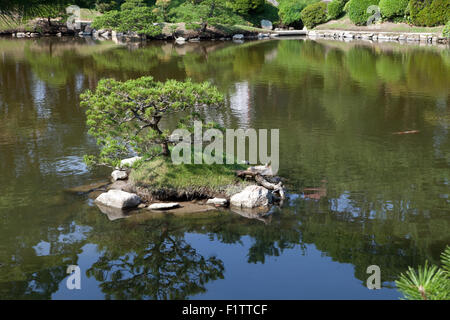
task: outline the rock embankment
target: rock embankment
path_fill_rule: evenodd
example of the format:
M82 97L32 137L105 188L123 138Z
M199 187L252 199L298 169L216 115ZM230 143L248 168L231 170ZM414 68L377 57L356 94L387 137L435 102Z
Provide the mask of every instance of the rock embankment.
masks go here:
M314 39L321 38L347 41L356 40L362 40L382 42L387 41L394 41L402 43L410 42L410 43L433 44L448 44L448 38L440 37L438 35L430 33L411 33L389 32L360 31L332 30L310 30L308 33L308 37Z
M127 217L130 210L145 209L151 212L168 212L172 213L185 212L201 212L230 206L230 210L246 217L260 218L267 215L272 205L281 204L285 198L285 192L281 179L273 174L270 165L250 167L246 170L237 171L236 176L247 181L245 189L239 188L228 197L220 197L220 195L206 199L198 199L191 201L172 202L150 201L141 190L128 181L129 167L139 160L139 156L121 161L120 167L115 169L111 175L111 183L107 184L103 183L89 185L84 188L79 187L68 190L77 193L89 194L102 212L108 215L111 220ZM254 184L248 185L249 181L253 180Z

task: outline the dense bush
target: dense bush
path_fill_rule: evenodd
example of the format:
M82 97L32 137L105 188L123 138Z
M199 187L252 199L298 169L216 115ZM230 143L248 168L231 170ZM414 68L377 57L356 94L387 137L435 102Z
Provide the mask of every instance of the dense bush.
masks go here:
M414 25L423 26L433 26L442 25L446 23L450 18L450 0L410 0L409 6L410 11L411 19Z
M391 19L395 17L401 17L405 15L406 10L408 6L409 0L380 0L379 5L382 16L386 18Z
M301 14L301 18L304 25L309 28L312 28L319 24L325 23L327 20L327 3L323 2L319 2L317 3L311 4L307 6L302 10Z
M301 20L301 12L307 5L319 2L321 0L280 0L278 8L279 10L279 16L283 24L288 25L296 26L300 27L302 23Z
M172 22L199 23L203 31L205 31L208 25L227 25L246 24L245 20L231 9L226 6L226 3L212 0L204 0L199 3L186 2L179 6L172 9L170 14Z
M121 13L116 10L112 10L114 11L109 11L100 16L95 17L94 21L92 23L92 27L97 30L102 29L112 29L116 30L119 27L120 23L120 19Z
M114 0L116 1L108 0L97 0L95 4L96 9L102 13L105 13L109 11L115 10L119 10L120 8L120 6L123 2L123 0Z
M122 32L135 32L142 35L155 36L161 33L161 26L153 24L157 21L157 17L152 7L148 7L142 0L127 0L121 7L121 11L114 10L108 12L101 16L95 18L91 26L96 29L113 29Z
M280 20L278 12L278 8L266 2L258 11L251 14L247 15L244 16L246 21L248 21L254 25L255 26L259 27L260 25L261 20L268 20L275 24L278 24L279 20Z
M450 19L445 26L443 30L443 37L445 37L450 38Z
M372 13L368 13L367 10L370 6L374 5L378 5L379 1L380 0L350 0L349 4L348 5L348 14L351 21L357 25L362 25L366 24L369 18L373 15Z
M328 19L336 19L340 17L343 13L344 11L344 7L347 1L348 0L334 0L329 3L328 4L327 11L328 9Z
M239 13L240 14L247 14L252 12L259 11L263 6L265 2L265 0L231 0L231 5L234 11Z

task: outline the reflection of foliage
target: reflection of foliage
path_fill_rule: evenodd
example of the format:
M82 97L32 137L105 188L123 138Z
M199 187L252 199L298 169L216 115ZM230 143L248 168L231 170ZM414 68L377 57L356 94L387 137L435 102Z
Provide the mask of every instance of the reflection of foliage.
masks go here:
M77 68L75 65L66 63L67 59L63 56L56 56L52 55L51 50L48 52L40 52L26 49L25 54L26 59L27 59L36 75L42 80L46 82L51 85L56 86L64 85L67 81L70 74L74 72ZM66 54L70 55L70 52L66 52Z
M401 63L400 59L396 59L388 55L384 55L377 59L376 65L376 69L378 76L388 83L394 83L400 81L402 77L404 72L402 63Z
M144 72L150 70L157 65L162 54L161 48L156 46L149 46L151 47L146 47L139 50L129 50L126 48L120 48L104 53L93 54L93 57L98 68L126 72Z
M87 271L87 275L95 277L101 284L101 288L108 298L125 299L185 299L189 296L207 291L204 286L208 282L223 277L224 267L222 261L214 257L205 258L201 255L185 241L171 223L159 220L147 224L145 229L138 232L131 230L118 230L123 237L117 238L115 233L110 233L111 237L101 238L103 254L95 264Z
M439 269L437 266L429 265L427 261L424 267L419 266L418 273L410 267L406 273L401 275L398 281L396 281L397 286L407 299L412 300L450 300L450 248L448 245L446 249L442 254L441 258L443 267Z
M348 69L353 78L364 86L372 87L375 86L378 81L376 70L376 57L371 50L363 48L353 48L348 52L347 57Z

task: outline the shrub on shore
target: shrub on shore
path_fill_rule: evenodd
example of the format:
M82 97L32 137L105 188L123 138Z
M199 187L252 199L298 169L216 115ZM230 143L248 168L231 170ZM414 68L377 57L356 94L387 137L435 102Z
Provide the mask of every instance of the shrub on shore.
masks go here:
M301 27L302 25L301 12L307 5L319 2L321 0L281 0L278 7L279 11L279 15L281 22L285 25L290 26Z
M445 26L443 30L443 37L445 37L450 38L450 19Z
M374 14L368 13L367 10L370 6L374 5L378 5L379 1L380 0L350 0L349 4L348 5L348 14L351 21L357 25L365 25L370 17Z
M113 10L95 18L91 26L96 29L113 29L122 32L135 32L142 35L153 36L160 34L162 30L161 26L154 24L158 19L152 8L146 5L143 0L128 0L122 4L121 11Z
M265 0L234 0L231 2L231 6L235 12L237 12L240 14L246 14L260 10L263 6L265 2Z
M312 28L319 24L325 23L327 20L327 4L324 2L320 2L312 4L311 4L307 6L302 10L301 14L301 18L305 26L309 28Z
M409 0L380 0L379 5L382 16L388 19L392 19L396 17L402 17L405 15L409 2Z
M328 12L328 19L336 19L340 17L344 12L344 6L346 5L347 1L348 0L334 0L329 3L328 4L327 10Z
M239 15L234 12L231 8L227 7L224 3L211 0L204 0L197 4L186 2L177 7L174 7L171 11L171 22L183 22L192 24L195 23L201 27L201 31L205 32L208 25L239 25L246 24L245 20Z
M444 25L450 18L450 0L410 0L409 7L410 11L411 19L414 25L421 26L426 26L430 27L440 25Z

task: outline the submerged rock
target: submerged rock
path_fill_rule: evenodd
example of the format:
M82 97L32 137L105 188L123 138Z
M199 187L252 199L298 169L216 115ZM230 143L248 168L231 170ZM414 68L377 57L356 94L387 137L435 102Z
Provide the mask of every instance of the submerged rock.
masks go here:
M127 179L128 175L125 171L118 170L114 170L111 175L114 181L121 180Z
M269 224L270 223L272 219L272 215L270 213L270 208L268 207L248 208L232 207L231 206L231 211L245 218L250 219L255 219L264 222L265 224Z
M99 203L106 206L117 208L131 208L135 207L141 203L141 199L138 195L119 190L110 190L106 193L102 193L99 197L96 198L95 202Z
M247 186L243 191L232 196L230 200L231 205L233 206L245 208L252 208L264 206L267 206L273 202L273 196L271 192L264 187L255 185Z
M180 206L179 203L155 203L148 206L149 211L150 210L168 210L179 207Z
M226 206L228 202L228 200L224 198L212 198L214 199L209 199L206 204L210 205L221 206Z
M106 206L99 203L96 203L97 207L101 210L100 211L106 215L110 221L112 221L129 217L129 216L126 211L122 210L122 209Z

